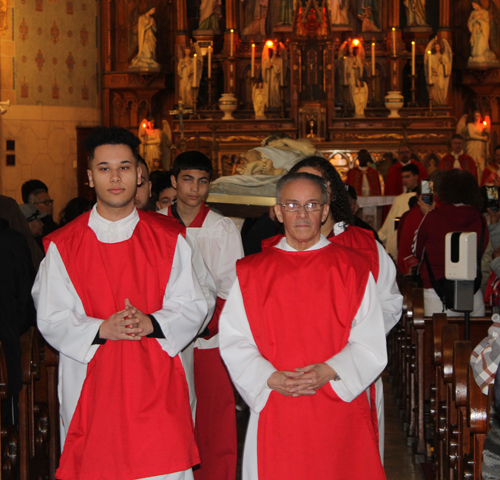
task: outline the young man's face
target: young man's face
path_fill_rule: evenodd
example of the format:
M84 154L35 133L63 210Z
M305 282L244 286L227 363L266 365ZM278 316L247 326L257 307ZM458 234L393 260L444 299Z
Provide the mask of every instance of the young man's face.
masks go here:
M190 207L197 207L203 202L207 194L210 183L209 174L202 170L181 170L178 175L177 179L172 175L171 179L172 185L177 191L177 202Z
M160 210L169 207L177 197L177 192L172 186L161 191L159 195L159 199L156 203L158 209Z
M149 180L149 176L144 169L140 169L143 170L141 176L140 183L137 187L135 198L135 206L139 209L146 210L149 200L151 196L151 181Z
M89 185L95 189L99 213L105 218L114 219L130 214L133 209L137 185L140 184L142 171L133 155L132 150L126 145L103 145L96 148L88 171Z
M409 172L402 172L402 181L403 185L407 190L411 190L415 188L418 184L419 180L419 175L414 175L413 173Z

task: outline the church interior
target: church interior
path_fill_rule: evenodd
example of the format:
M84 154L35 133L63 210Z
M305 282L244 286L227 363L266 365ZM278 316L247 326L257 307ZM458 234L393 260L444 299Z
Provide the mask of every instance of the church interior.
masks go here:
M478 182L494 158L500 139L500 0L111 0L0 0L0 193L22 203L21 185L32 178L45 182L54 201L54 219L73 197L95 198L86 176L88 157L81 143L97 125L125 127L142 140L141 150L150 170L169 171L178 153L197 149L211 158L216 179L207 202L227 216L256 219L273 205L276 180L298 156L265 156L266 138L295 140L284 145L295 154L311 152L325 157L346 180L349 171L359 165L358 152L366 148L383 187L378 195L358 195L359 215L378 231L396 195L383 190L387 173L404 145L431 176L450 149L451 135L462 134L465 150L476 162ZM394 439L385 441L393 478L481 479L482 448L488 431L493 392L483 395L470 373L468 360L473 348L486 336L492 316L474 317L465 341L464 317L424 316L422 289L406 276L399 283L404 302L402 319L388 336L389 366L384 377L393 408L387 416ZM2 427L0 444L2 475L17 479L54 478L59 452L57 433L57 356L33 329L23 339L23 389L20 394L19 432ZM0 397L5 394L6 373L0 364Z

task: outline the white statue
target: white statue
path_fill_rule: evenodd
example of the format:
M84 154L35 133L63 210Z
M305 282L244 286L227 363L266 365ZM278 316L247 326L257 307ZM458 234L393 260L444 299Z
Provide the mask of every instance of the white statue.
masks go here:
M473 2L472 5L473 9L468 20L468 27L471 33L470 43L471 45L471 54L468 61L468 65L476 63L499 63L494 53L490 49L490 36L492 19L488 10L484 9L479 3Z
M156 26L153 16L155 12L155 8L152 8L138 18L138 53L132 60L129 69L150 70L155 69L159 69L160 65L156 61L156 45L157 41L155 36Z
M255 119L266 119L265 112L265 107L267 106L266 95L265 89L263 87L263 83L259 82L254 84L252 88L252 97L253 105L255 113Z
M358 16L362 22L362 32L381 32L374 22L373 17L373 11L372 7L368 6L363 7L363 13L358 15Z
M244 22L243 35L266 35L266 22L268 6L268 0L245 0L244 11Z
M219 20L221 4L221 0L201 0L200 11L199 30L206 30L219 31Z
M349 0L330 0L330 7L331 21L332 25L348 25L349 23L348 13L349 7Z
M452 51L450 46L446 39L442 39L444 50L444 52L441 52L441 48L437 36L430 41L425 50L424 60L425 64L426 79L429 79L429 67L431 70L431 83L434 85L433 92L434 103L438 105L446 105L448 92L449 83L452 67ZM426 54L431 50L431 55Z
M283 44L274 45L270 46L266 41L262 55L262 74L264 81L264 88L267 107L280 107L281 103L280 86L284 84L284 79L286 74L287 60L286 50Z
M407 18L407 26L427 26L426 19L425 0L404 0L404 4L406 8Z
M369 93L367 83L359 79L356 80L356 85L353 91L353 99L355 110L355 117L364 117L365 110L367 106L368 98Z
M0 102L0 115L2 115L6 113L7 112L7 108L3 108L5 107L3 106L8 107L10 106L10 100L8 100L6 101Z
M364 73L365 53L362 43L358 41L358 42L355 46L354 42L349 40L344 42L339 49L338 57L339 61L342 59L343 67L343 83L346 83L349 87L349 100L351 105L355 105L354 96L354 91L357 86L357 80L363 80Z
M478 171L478 178L480 179L487 163L488 153L489 132L490 118L486 115L483 121L480 111L474 111L474 121L467 123L468 114L464 114L457 125L456 133L461 134L465 140L465 152L473 158L476 163Z
M144 159L150 171L155 170L155 162L160 162L162 156L160 147L162 139L162 130L155 128L155 122L153 118L142 119L138 134L141 141L139 152Z
M245 165L245 166L241 173L243 175L272 175L270 176L278 175L282 175L287 172L287 170L279 169L275 168L272 160L267 158L262 158L262 159L251 162Z
M191 48L178 46L178 55L179 61L177 71L180 79L179 82L179 99L183 101L184 107L189 108L193 106L193 94L192 87L199 87L203 66L203 58L201 50L197 42L194 44L196 55L196 78L194 78L195 70L195 57L191 55Z

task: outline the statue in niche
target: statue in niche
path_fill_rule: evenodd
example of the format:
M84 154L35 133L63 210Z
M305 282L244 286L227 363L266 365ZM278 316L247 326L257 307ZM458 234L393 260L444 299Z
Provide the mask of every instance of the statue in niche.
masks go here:
M363 81L364 74L365 52L362 43L356 40L352 41L344 41L339 50L338 59L343 58L344 76L344 81L349 87L349 99L351 105L355 105L354 96L354 91L357 86L357 81L359 80Z
M426 22L425 0L404 0L404 4L406 8L407 20L407 26L428 26Z
M363 6L363 13L358 15L358 16L362 22L362 32L380 32L380 30L375 23L373 17L373 11L372 7L368 6Z
M478 179L482 178L482 174L485 168L487 162L489 137L489 126L491 123L489 116L485 116L484 120L483 120L479 111L474 111L474 121L467 123L468 114L464 114L461 118L457 126L456 133L461 134L465 140L465 152L473 158L476 163L478 171Z
M468 61L469 66L475 63L479 64L484 63L499 63L494 53L490 48L490 44L494 45L498 44L498 24L493 17L493 5L490 4L492 10L491 15L488 10L482 7L480 3L472 2L473 9L468 20L468 27L471 33L470 43L471 45L471 54Z
M281 0L279 10L278 25L289 25L292 23L294 14L294 0Z
M200 11L199 30L204 30L219 31L219 18L221 14L221 0L201 0Z
M155 121L152 117L142 120L139 128L138 135L141 142L139 152L144 159L150 171L156 170L155 163L161 162L162 154L160 146L162 139L162 131L155 127Z
M431 55L425 54L424 56L426 79L429 79L429 68L431 72L431 83L434 85L433 90L433 94L434 102L438 105L446 105L448 92L449 83L452 67L452 51L450 46L446 39L442 39L444 50L444 52L441 51L441 47L437 37L435 37L430 41L425 50L425 52L432 51Z
M245 0L244 11L244 24L243 35L266 35L266 31L265 27L269 0Z
M257 82L252 88L252 97L253 105L255 113L255 119L266 119L265 112L265 108L267 105L266 93L262 82Z
M355 117L359 118L364 117L365 110L367 106L368 98L369 93L367 83L361 80L362 79L357 79L352 95L353 95L353 101L355 109Z
M149 8L147 12L139 17L138 22L138 53L132 60L129 69L148 70L156 70L160 68L160 66L156 61L156 45L157 41L155 34L157 30L154 18L155 8Z
M349 9L349 0L330 0L330 5L331 21L332 25L349 25L348 11Z
M265 95L267 106L272 107L280 107L281 103L280 86L284 84L284 79L287 68L287 61L286 50L282 42L277 45L269 45L266 41L262 55L262 71Z
M203 58L201 49L196 41L194 44L196 55L196 78L194 78L195 68L194 64L195 59L191 54L191 47L185 47L183 50L181 46L178 46L178 55L179 61L177 70L179 78L179 98L187 109L193 106L193 94L192 87L199 87L203 66Z

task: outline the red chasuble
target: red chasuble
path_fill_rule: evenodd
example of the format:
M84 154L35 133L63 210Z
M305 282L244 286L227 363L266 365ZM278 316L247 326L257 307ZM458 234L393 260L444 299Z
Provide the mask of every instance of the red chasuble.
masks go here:
M87 368L87 375L69 428L56 478L63 480L129 480L172 473L188 469L199 461L194 438L187 384L183 367L178 356L172 358L163 350L156 339L143 337L141 341L109 341L100 346ZM132 304L145 313L154 313L162 308L163 299L170 273L178 235L184 232L183 228L170 218L139 211L140 219L131 238L122 242L110 244L99 242L88 224L89 212L71 223L70 228L63 228L49 237L57 246L72 282L83 304L86 314L92 317L106 319L116 312L123 310L125 298L129 298Z
M364 172L357 166L347 172L347 179L346 183L354 187L358 196L363 196L362 192L363 182L363 178ZM368 167L366 170L367 179L370 187L370 195L375 196L381 195L381 188L380 181L378 176L378 172L374 168Z
M197 399L195 433L200 455L200 466L193 469L195 480L230 480L236 478L237 458L237 436L234 392L229 375L220 355L220 349L216 348L194 348L194 374L195 388ZM219 323L219 318L225 303L224 299L217 297L215 310L208 327L210 333L204 339L210 339L218 333ZM188 228L203 228L203 224L210 210L203 201L199 212ZM170 207L168 214L172 215Z
M279 370L290 370L330 359L347 345L352 323L362 301L369 274L369 266L362 256L340 245L332 244L321 249L303 252L288 252L273 248L265 249L262 253L244 258L237 263L237 271L248 320L257 346L262 355ZM362 394L350 403L342 401L327 382L314 396L286 397L273 390L259 417L257 447L259 480L362 479L368 478L376 480L385 478L366 394Z

